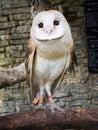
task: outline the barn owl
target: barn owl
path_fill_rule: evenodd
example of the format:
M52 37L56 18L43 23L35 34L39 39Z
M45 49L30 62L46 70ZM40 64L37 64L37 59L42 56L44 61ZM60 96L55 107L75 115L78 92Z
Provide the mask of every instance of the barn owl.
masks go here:
M56 107L53 97L53 95L55 91L60 85L64 75L70 66L72 62L73 45L73 41L69 25L65 17L59 11L55 10L50 10L48 11L43 11L39 13L35 16L33 20L31 29L30 33L30 37L31 37L28 44L26 56L26 67L27 77L29 84L30 94L31 104L34 106L41 106L48 103L52 109L55 109Z

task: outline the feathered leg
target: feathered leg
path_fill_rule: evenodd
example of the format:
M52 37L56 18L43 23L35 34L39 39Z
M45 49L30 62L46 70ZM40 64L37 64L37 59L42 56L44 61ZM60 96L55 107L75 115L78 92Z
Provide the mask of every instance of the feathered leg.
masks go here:
M44 108L43 103L44 91L44 87L41 86L39 92L37 94L36 98L34 98L33 102L32 100L32 105L34 109L35 112L37 109L43 109Z
M36 97L33 99L32 104L34 105L38 104L39 100L39 92L38 92Z
M63 112L63 108L62 110L59 106L56 105L53 99L51 92L51 84L47 83L46 82L45 88L46 92L47 92L49 104L48 105L52 111L53 113L55 109L59 110L59 111Z

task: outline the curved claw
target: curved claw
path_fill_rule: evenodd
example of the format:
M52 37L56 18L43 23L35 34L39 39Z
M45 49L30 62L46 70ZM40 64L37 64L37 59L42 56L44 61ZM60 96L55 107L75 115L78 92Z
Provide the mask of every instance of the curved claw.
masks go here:
M33 113L36 113L37 111L45 108L43 104L39 103L39 104L35 106L35 105L32 104L33 109Z
M54 101L52 97L49 97L48 99L50 104L54 104Z
M47 104L47 107L45 108L51 109L51 110L53 114L55 110L58 110L64 114L65 114L64 110L58 106L54 103L50 104Z
M39 97L34 98L34 100L32 102L33 105L37 105L38 103L41 104L39 103L43 104L43 97L41 96Z
M33 105L35 105L39 102L39 98L34 98L34 100L32 102Z

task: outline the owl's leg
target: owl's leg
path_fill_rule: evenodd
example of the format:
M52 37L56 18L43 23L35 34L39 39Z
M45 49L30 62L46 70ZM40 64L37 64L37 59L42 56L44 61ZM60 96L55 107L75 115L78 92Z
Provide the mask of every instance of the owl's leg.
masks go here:
M51 84L50 83L46 83L45 88L46 92L47 92L49 104L53 104L54 102L51 92Z
M44 87L42 86L40 86L39 94L39 98L38 105L37 104L36 109L44 109L43 103L44 91Z
M58 111L64 112L63 109L56 105L53 99L51 92L51 86L48 82L45 87L45 89L48 95L49 106L53 113L55 109L60 110Z
M44 87L40 87L40 88L39 92L38 92L36 97L34 99L32 103L33 109L33 113L34 113L39 109L44 109L43 102L44 91Z
M33 105L42 104L43 104L43 100L44 92L44 87L40 87L40 89L38 93L37 94L37 95L32 102Z
M38 104L39 100L39 92L38 92L36 97L33 99L32 104L34 105Z
M42 86L40 86L39 99L39 104L43 104L44 91L44 87Z

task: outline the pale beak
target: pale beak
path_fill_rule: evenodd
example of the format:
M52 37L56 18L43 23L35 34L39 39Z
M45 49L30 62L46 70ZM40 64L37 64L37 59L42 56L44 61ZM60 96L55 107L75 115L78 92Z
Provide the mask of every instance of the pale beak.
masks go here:
M45 32L48 33L49 36L53 31L53 29L52 28L48 26L48 27L45 28Z

